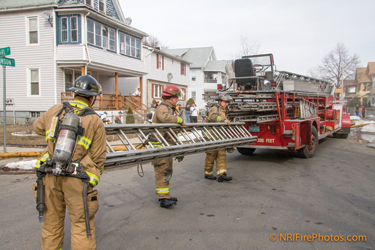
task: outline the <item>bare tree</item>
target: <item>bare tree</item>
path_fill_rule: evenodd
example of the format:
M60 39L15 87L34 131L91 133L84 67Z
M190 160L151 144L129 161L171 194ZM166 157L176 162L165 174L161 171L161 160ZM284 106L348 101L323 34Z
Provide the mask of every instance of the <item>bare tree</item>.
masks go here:
M241 58L242 56L258 54L258 49L259 51L260 46L259 42L255 41L253 41L249 38L248 34L242 34L240 37L240 49L236 52L232 54L232 58L235 59Z
M142 41L144 45L154 48L160 48L160 50L163 50L168 48L168 46L163 45L159 40L158 38L152 35L147 36L149 37L144 37Z
M342 80L350 79L354 79L355 73L360 61L359 62L359 57L356 53L352 56L349 55L349 50L344 46L346 45L338 43L336 47L326 55L324 57L321 65L318 66L318 70L319 74L323 79L331 81L335 83L336 88L341 88Z

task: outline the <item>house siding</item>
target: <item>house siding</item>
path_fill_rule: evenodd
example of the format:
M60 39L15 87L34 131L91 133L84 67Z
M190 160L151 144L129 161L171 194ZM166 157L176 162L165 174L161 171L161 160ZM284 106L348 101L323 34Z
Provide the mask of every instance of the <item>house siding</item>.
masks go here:
M43 111L47 109L55 103L54 71L54 42L52 38L54 31L50 24L41 16L44 10L31 11L7 13L0 14L0 47L11 47L11 54L7 57L15 59L16 67L6 67L6 84L7 82L6 94L7 98L15 98L15 111ZM39 68L40 86L40 96L28 96L27 91L29 87L27 80L28 68ZM27 45L27 16L38 16L38 38L39 44L35 45ZM3 72L1 71L0 77L3 78ZM3 95L1 87L1 96ZM2 110L2 102L0 106Z
M104 50L99 48L91 47L93 46L88 46L91 63L95 63L112 68L127 69L129 76L141 76L147 72L146 68L144 64L141 60L122 55Z

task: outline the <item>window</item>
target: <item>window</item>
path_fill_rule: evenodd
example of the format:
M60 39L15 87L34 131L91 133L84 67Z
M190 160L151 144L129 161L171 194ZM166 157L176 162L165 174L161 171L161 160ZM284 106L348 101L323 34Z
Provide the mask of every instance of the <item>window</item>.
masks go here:
M40 112L38 111L36 112L30 112L30 117L36 117L34 118L39 117L40 117Z
M103 40L103 48L108 48L108 28L104 27L103 26L102 32L103 36L102 34Z
M40 94L40 86L39 73L39 69L29 69L29 91L31 92L29 92L31 96L39 96Z
M87 43L90 44L95 44L94 41L94 23L93 21L88 19L87 22L87 33L88 31L87 35L88 39Z
M58 28L59 32L58 43L80 43L80 20L78 15L66 15L64 16L59 16L58 19Z
M192 77L191 78L192 81L196 81L196 73L197 72L193 71L191 73Z
M78 42L78 32L77 17L72 17L70 18L70 22L71 28L70 26L71 34L71 42Z
M186 64L185 63L181 63L181 75L185 75L186 77Z
M182 88L180 88L181 93L182 93L179 97L178 99L181 100L185 100L185 97L186 89Z
M105 11L105 7L104 0L99 0L99 11L104 12Z
M157 69L161 69L164 70L164 56L160 55L161 54L156 54L157 64Z
M367 87L367 84L362 84L362 90L365 91L366 91Z
M64 17L62 17L61 20L61 42L68 42L68 18Z
M102 46L101 39L101 24L96 22L95 23L95 45L96 45L100 47Z
M86 4L90 6L92 6L92 0L86 0Z
M116 33L115 29L106 26L98 22L88 19L87 22L87 43L93 45L107 49L107 50L116 51Z
M68 92L68 89L73 86L74 81L80 76L81 76L81 72L79 71L67 69L65 69L65 92ZM92 75L89 72L87 73L90 75Z
M113 29L109 29L109 49L113 51L117 50L115 48L116 41L115 43L115 30Z
M121 32L119 32L120 52L121 54L137 58L140 58L141 56L141 41L140 39ZM115 46L115 39L113 42L113 46ZM110 35L110 40L111 38L111 33Z
M154 98L161 98L162 96L162 85L154 85Z
M196 99L196 91L192 91L191 94L192 97L191 97L194 101L195 103Z
M29 18L28 19L28 30L29 34L28 39L29 37L28 43L31 44L38 44L38 18L36 17L31 17Z
M348 89L348 93L356 93L356 87L349 87Z

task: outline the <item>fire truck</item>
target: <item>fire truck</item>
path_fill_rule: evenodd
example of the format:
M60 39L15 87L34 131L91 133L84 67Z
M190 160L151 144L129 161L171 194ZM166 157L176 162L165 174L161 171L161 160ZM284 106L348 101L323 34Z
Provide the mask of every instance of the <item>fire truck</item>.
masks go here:
M343 112L344 102L334 96L335 88L333 83L326 81L285 71L277 71L272 54L262 54L242 57L234 61L234 67L235 77L230 79L229 86L218 85L218 89L216 93L204 95L207 106L207 110L216 104L218 95L225 93L231 96L234 101L228 105L228 119L234 122L245 122L245 128L258 140L253 144L243 145L237 148L242 155L251 155L258 148L298 151L299 156L305 158L312 158L316 152L319 140L329 136L336 138L347 138L350 132L350 115Z

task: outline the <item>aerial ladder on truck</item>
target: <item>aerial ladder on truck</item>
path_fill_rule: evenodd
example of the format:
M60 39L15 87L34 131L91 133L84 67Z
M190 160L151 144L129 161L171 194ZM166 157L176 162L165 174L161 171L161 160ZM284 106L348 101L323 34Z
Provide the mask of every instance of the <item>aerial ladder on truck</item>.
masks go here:
M106 160L104 164L106 168L116 166L135 165L142 166L140 164L166 158L175 158L180 159L185 156L210 151L221 149L226 149L248 145L256 141L256 136L254 136L244 127L245 123L241 122L235 122L228 125L225 123L188 123L186 127L176 124L121 124L105 125L107 137L112 135L117 144L117 147L107 140L107 151ZM173 143L168 143L164 138L166 134L172 139Z
M277 71L272 54L261 54L242 57L234 61L235 77L230 79L231 83L229 87L218 85L218 92L204 95L204 99L207 103L207 110L216 103L217 96L224 92L231 96L235 101L228 106L228 118L235 122L245 122L245 128L253 135L258 137L256 143L249 145L236 147L241 154L250 155L258 148L296 150L301 157L310 158L315 154L319 140L331 135L337 138L346 138L350 132L350 115L342 113L344 102L334 98L335 86L330 82L286 71Z

